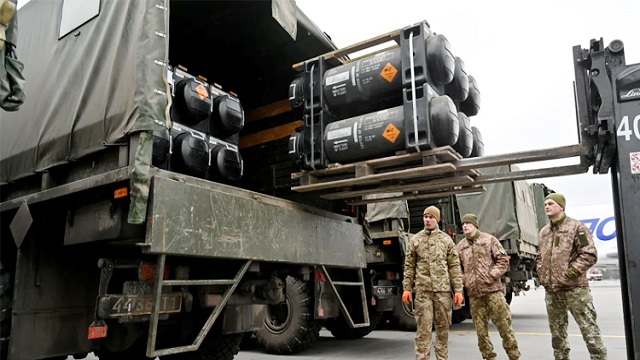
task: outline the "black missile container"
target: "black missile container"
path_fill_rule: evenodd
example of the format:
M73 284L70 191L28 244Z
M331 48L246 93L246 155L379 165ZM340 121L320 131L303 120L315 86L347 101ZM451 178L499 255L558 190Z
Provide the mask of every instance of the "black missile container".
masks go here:
M171 128L163 132L154 131L153 165L161 168L202 178L221 181L235 181L241 178L243 170L243 164L238 147L238 135L244 124L244 112L238 99L214 86L177 68L170 67L167 73L172 92L171 118L172 122Z
M305 62L303 71L289 86L289 100L292 107L304 120L304 126L290 137L289 154L295 158L301 169L306 170L325 168L330 162L347 163L391 155L399 151L418 152L449 144L465 157L483 152L482 144L474 145L474 139L481 141L480 134L474 135L469 117L477 114L480 107L480 93L474 78L468 75L463 60L453 56L449 42L443 35L433 33L425 21L401 30L398 37L399 47L384 50L332 68L323 56Z

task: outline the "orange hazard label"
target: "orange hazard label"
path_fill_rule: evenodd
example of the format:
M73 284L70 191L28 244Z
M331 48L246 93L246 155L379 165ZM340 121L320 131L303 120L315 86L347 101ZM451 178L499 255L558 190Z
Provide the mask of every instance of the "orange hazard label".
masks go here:
M387 63L385 67L382 70L380 74L383 78L389 82L392 82L396 75L398 71L394 66L389 63Z
M383 136L385 138L391 142L391 143L395 143L395 142L398 137L401 131L392 124L389 124L384 131Z
M203 84L199 84L195 89L199 96L200 96L201 100L203 100L209 96L207 91Z

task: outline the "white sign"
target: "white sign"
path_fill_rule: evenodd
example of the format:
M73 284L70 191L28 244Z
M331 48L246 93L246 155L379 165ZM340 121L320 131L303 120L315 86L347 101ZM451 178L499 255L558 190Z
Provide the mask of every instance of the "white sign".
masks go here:
M327 77L325 81L325 86L330 86L334 84L346 81L349 79L349 73L350 72L346 71L344 72L338 73Z
M631 152L630 155L631 174L640 174L640 152Z

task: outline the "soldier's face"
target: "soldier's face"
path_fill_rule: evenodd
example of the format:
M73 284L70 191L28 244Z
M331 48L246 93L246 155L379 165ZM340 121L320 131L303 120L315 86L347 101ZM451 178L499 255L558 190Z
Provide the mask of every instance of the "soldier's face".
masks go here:
M463 231L466 236L472 236L475 232L476 228L473 224L465 222L462 226Z
M544 201L545 211L546 215L550 218L554 218L562 214L563 210L563 209L559 204L554 201L550 199Z
M423 218L424 224L426 229L431 230L435 229L437 227L437 223L438 223L436 218L429 214L427 214L423 216Z

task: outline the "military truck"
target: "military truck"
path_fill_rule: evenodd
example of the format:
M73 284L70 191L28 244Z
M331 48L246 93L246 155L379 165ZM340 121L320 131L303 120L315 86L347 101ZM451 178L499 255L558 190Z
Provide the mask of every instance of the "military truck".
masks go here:
M372 243L367 250L367 270L372 276L373 290L378 310L385 313L384 318L392 327L412 332L416 327L412 304L404 304L401 300L404 257L407 239L422 228L422 212L427 206L434 205L441 209L441 228L457 241L463 239L461 217L466 213L479 214L479 225L481 230L495 235L501 242L510 257L510 266L503 278L506 300L510 304L514 295L519 296L522 292L530 289L529 279L537 283L535 257L537 253L538 235L538 214L540 210L544 216L543 200L534 200L534 191L545 188L546 194L550 191L542 184L528 184L525 180L487 185L485 191L476 193L452 195L444 198L424 201L377 203L367 205L367 227ZM462 307L453 307L452 322L459 323L467 319L471 314L467 297ZM505 166L483 169L482 173L487 175L506 174L518 170L516 166Z
M449 42L444 35L434 32L425 20L388 33L293 65L300 73L289 86L289 104L302 120L289 139L287 151L295 163L285 160L278 163L266 163L264 171L273 176L273 183L264 185L264 190L275 193L298 192L297 196L313 196L349 204L349 196L342 194L305 194L309 191L322 191L326 186L343 190L360 183L367 184L367 201L377 201L377 184L414 177L405 175L422 162L423 151L438 149L433 161L480 157L484 150L480 131L471 125L469 118L477 114L480 104L480 95L476 81L467 74L462 59L453 56ZM321 322L335 337L343 339L358 339L370 333L389 306L388 298L393 287L386 284L386 262L380 258L371 235L365 244L369 266L363 276L366 286L364 292L369 320L369 326L351 326L351 320L341 314ZM256 332L257 340L267 352L291 354L301 349L283 346L283 340L295 334L299 312L311 313L313 309L298 310L293 304L270 305L264 328ZM367 217L365 208L357 205L350 208L358 218L374 227L376 220ZM310 300L317 305L331 301L316 290ZM303 286L323 289L322 280L317 278ZM273 154L274 144L259 147L263 154ZM369 50L369 54L351 59L347 57L361 50ZM392 43L384 50L369 49L385 42ZM400 261L400 251L396 240L394 261ZM377 168L385 168L377 174ZM424 153L425 159L432 156Z
M369 326L362 270L366 266L362 227L343 204L311 197L271 196L260 186L272 178L259 175L265 152L242 150L265 143L286 144L297 123L287 100L287 88L297 74L290 65L336 48L332 41L290 1L88 1L33 0L18 10L21 23L16 56L25 63L26 101L16 113L0 112L1 244L1 360L80 357L93 350L102 360L155 357L177 359L232 359L243 334L263 327L267 305L286 304L285 299L295 292L297 301L315 290L324 304L303 304L316 311L296 320L296 331L285 345L293 348L305 346L318 336L315 320L341 316L354 328ZM299 285L315 278L318 288Z
M460 194L456 196L457 209L460 216L466 213L476 213L479 217L479 228L483 231L492 234L498 238L509 256L510 260L510 267L503 279L505 286L505 296L508 303L512 302L512 297L521 295L522 291L527 291L531 288L527 281L537 279L537 273L535 260L538 250L538 239L539 221L544 221L543 226L548 221L537 218L540 212L544 213L544 204L534 195L539 184L529 184L525 181L515 181L487 185L485 192L479 195ZM484 169L483 173L490 175L504 174L520 170L514 165L505 165L500 167Z
M593 162L588 144L474 159L467 157L481 154L481 137L467 119L479 110L478 91L470 77L466 94L462 80L446 87L448 79L464 80L462 61L449 54L447 42L422 23L380 38L399 42L406 59L401 68L380 65L378 57L366 59L384 80L401 90L387 99L357 97L340 104L341 112L373 110L386 126L384 134L360 136L378 126L351 133L354 120L337 122L325 149L318 128L337 119L323 107L318 74L324 74L324 65L338 69L345 56L291 1L117 1L88 0L81 2L34 0L20 10L22 20L34 25L22 29L16 54L25 64L27 101L15 115L2 113L0 134L2 314L1 355L13 359L55 358L95 351L103 358L234 358L241 334L262 328L265 312L282 308L293 288L311 312L298 312L296 327L282 346L304 347L317 336L316 320L344 321L353 330L369 327L370 293L362 270L366 265L361 226L355 223L353 207L362 203L354 192L386 192L391 185L415 198L432 197L424 189L467 193L492 180L473 171L497 163L514 163L580 156L585 162L578 165L513 175L522 177L556 176L584 172ZM380 157L404 147L405 154L354 165L368 150L351 146L360 140L391 141L377 150ZM341 85L352 71L333 73L331 95L347 94ZM307 173L295 178L300 184L292 193L289 153ZM326 184L319 176L355 171L355 175ZM325 186L340 192L321 196L303 193ZM371 84L369 95L384 81L353 81L352 86ZM299 108L288 101L300 99L296 90L311 96ZM444 68L426 60L429 56L447 60ZM398 169L416 160L422 165L408 171ZM290 66L300 60L295 70L305 69L302 79ZM371 103L395 108L371 110ZM588 127L579 127L581 135L592 136ZM454 177L434 180L434 176L452 173ZM345 166L327 167L338 158ZM435 51L426 52L427 39ZM459 155L445 148L452 144Z

